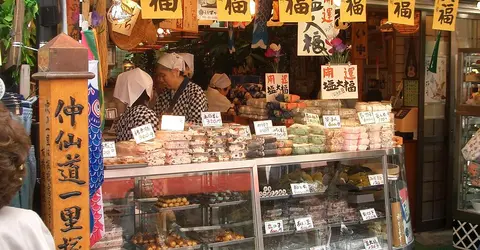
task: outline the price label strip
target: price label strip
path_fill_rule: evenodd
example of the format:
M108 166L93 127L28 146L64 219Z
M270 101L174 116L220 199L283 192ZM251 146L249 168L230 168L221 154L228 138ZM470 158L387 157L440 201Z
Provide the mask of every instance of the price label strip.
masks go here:
M368 208L370 209L366 209L360 210L360 213L362 217L362 220L365 221L376 219L378 218L376 212L374 208Z
M363 239L363 242L366 250L378 250L382 249L382 248L379 242L377 237L371 237L373 238L369 238Z
M367 124L371 124L375 123L375 120L372 112L358 112L357 114L360 122L362 125Z
M105 158L112 158L117 156L116 151L115 142L113 141L104 141L106 142L102 142L103 156Z
M271 134L278 140L287 140L288 138L287 130L286 126L275 126L271 127Z
M388 111L374 111L373 114L375 122L376 123L389 123L390 121L390 115Z
M275 221L269 221L264 223L265 225L265 230L266 234L268 234L284 232L283 223L283 221L281 220L277 220Z
M131 131L135 140L137 144L151 140L155 138L155 134L153 129L152 124L147 124L137 127L131 129Z
M310 193L309 185L306 183L296 183L294 184L290 184L291 186L292 193L293 195L308 194Z
M327 128L341 128L341 120L339 115L324 115L323 118L324 127Z
M203 127L219 127L223 126L222 118L220 112L202 112L201 115L202 119L202 123Z
M382 174L377 174L373 175L369 175L368 178L371 186L382 185L384 184L384 179Z
M271 127L273 127L272 121L270 120L266 120L262 121L254 121L255 134L258 135L270 135L271 133Z
M297 231L301 231L308 230L313 228L313 222L311 216L307 216L309 217L306 217L294 219L295 224L296 228Z

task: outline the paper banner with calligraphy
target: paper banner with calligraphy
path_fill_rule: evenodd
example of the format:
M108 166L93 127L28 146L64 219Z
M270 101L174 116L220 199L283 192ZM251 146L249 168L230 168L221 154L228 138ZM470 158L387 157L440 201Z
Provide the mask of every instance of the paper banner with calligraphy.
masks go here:
M368 24L365 22L361 23L353 23L352 26L352 44L354 45L352 49L352 58L355 59L366 59L368 55Z
M184 16L182 19L170 19L160 22L159 27L166 29L171 29L177 31L181 31L197 33L198 31L197 7L197 2L194 0L184 0L183 10Z
M415 0L388 0L388 20L389 22L399 24L414 25L414 18Z
M340 21L343 22L366 22L366 0L342 0L340 6Z
M266 91L266 96L267 102L272 101L274 101L276 96L279 94L289 94L289 74L287 73L267 73L266 75L265 73Z
M217 1L215 0L198 0L197 3L197 12L198 20L217 20Z
M435 3L433 21L433 29L436 30L455 31L456 18L458 9L459 0L436 0Z
M123 23L112 23L112 30L115 32L128 36L130 36L135 25L140 14L140 6L136 7L131 18Z
M312 22L312 17L311 8L312 0L279 0L279 10L280 22Z
M312 22L298 22L297 51L298 56L325 56L329 55L329 51L332 47L325 42L326 40L330 40L338 36L339 30L335 29L335 8L332 0L313 0L312 5Z
M250 11L250 5L249 0L217 0L217 15L218 21L235 21L239 22L246 21L251 21L252 19Z
M355 65L321 65L321 99L358 99L358 89L357 66Z
M140 0L142 10L141 11L142 19L182 19L183 15L182 0Z

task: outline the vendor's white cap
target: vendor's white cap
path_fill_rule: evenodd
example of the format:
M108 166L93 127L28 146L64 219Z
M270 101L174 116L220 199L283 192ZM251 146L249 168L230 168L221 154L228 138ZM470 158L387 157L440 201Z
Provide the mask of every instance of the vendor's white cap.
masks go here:
M152 97L153 81L149 74L145 72L139 68L134 69L120 74L117 79L114 91L113 96L129 106L131 106L140 96L145 90L150 97Z
M180 55L184 60L186 64L193 73L194 69L194 55L189 53L181 53L177 54Z
M171 69L176 69L180 71L184 71L185 69L185 61L182 56L179 55L175 53L166 53L159 58L157 62L159 64L166 68Z
M226 88L230 86L231 86L231 82L227 75L225 74L216 74L211 78L210 83L210 87L215 88Z

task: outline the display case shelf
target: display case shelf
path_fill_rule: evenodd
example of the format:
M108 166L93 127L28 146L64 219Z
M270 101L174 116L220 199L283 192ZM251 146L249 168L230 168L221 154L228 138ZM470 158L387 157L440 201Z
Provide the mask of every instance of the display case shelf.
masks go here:
M246 200L241 200L237 201L233 201L217 203L213 204L209 204L208 206L212 208L216 208L230 206L235 206L246 202Z
M210 248L217 248L224 247L241 244L252 242L254 242L254 237L250 237L248 238L244 238L246 239L228 241L224 242L219 242L205 244Z

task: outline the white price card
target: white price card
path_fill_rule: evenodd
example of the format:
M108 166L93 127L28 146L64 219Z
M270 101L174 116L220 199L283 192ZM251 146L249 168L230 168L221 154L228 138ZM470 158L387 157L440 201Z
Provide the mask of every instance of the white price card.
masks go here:
M310 250L330 250L330 247L325 245L321 245L323 246L319 246L311 247Z
M242 126L244 127L244 131L243 129L244 133L241 135L247 138L248 139L252 139L252 136L251 131L249 126Z
M306 183L292 183L291 186L291 190L293 195L305 194L309 194L310 192L309 185Z
M254 127L256 136L257 135L270 135L271 133L271 129L269 128L273 127L272 121L270 120L265 120L261 121L254 121Z
M341 128L341 120L339 115L324 115L323 118L323 123L325 128Z
M264 223L265 225L265 230L266 234L279 233L284 231L283 226L283 221L281 220L276 220L274 221L268 221Z
M305 119L306 125L320 124L320 118L318 114L306 113L305 114Z
M135 140L137 144L151 140L155 138L155 134L153 129L152 124L149 123L138 127L132 128L131 131Z
M288 138L287 130L286 126L275 126L271 127L271 134L278 140L287 140Z
M311 216L307 216L309 217L305 217L294 219L295 224L296 228L297 231L301 231L311 229L314 227L313 224L313 222Z
M371 237L373 238L369 238L363 239L363 242L366 250L377 250L382 249L382 248L379 242L377 237Z
M113 141L104 141L103 143L102 141L103 157L104 158L111 158L116 157L116 151L115 142Z
M223 125L222 120L221 113L219 112L202 112L201 115L202 119L202 123L203 127L220 127Z
M372 112L374 117L375 123L389 123L390 121L390 113L387 111L376 111Z
M162 117L161 126L161 130L174 131L184 131L185 123L185 116L177 116L167 115L163 115Z
M383 185L384 183L384 179L382 174L376 174L374 175L370 175L368 176L370 184L371 185L373 186L378 185Z
M374 208L368 208L370 209L366 209L360 210L360 215L361 213L362 219L363 221L367 221L369 220L376 219L378 218L376 212Z
M359 120L362 125L365 124L371 124L375 123L375 120L372 112L365 111L367 112L359 112L357 113Z

